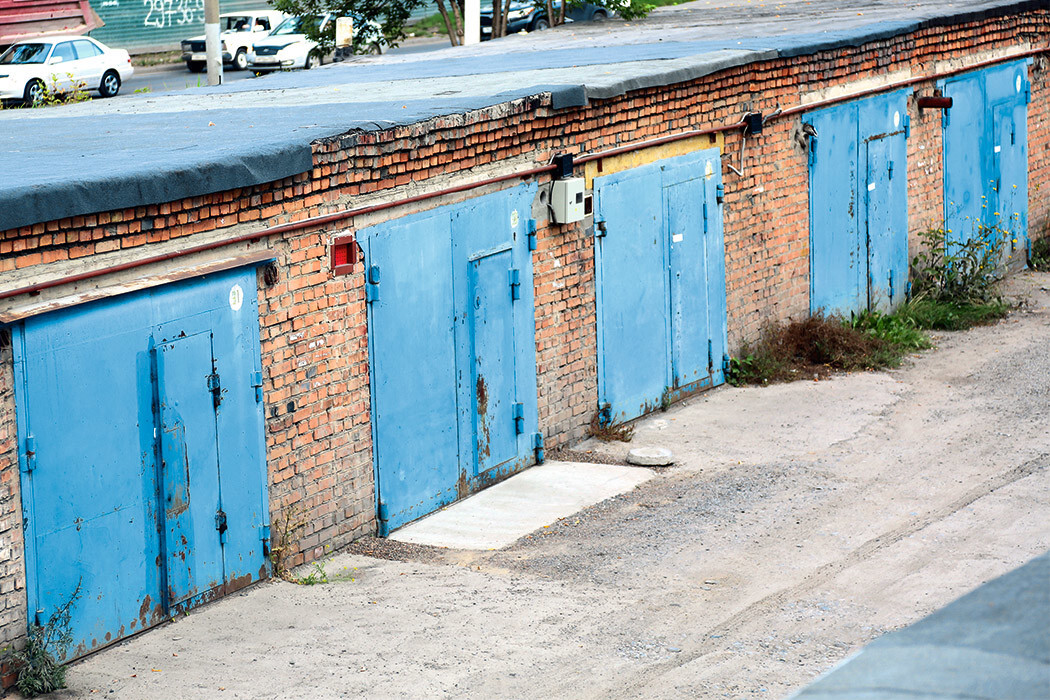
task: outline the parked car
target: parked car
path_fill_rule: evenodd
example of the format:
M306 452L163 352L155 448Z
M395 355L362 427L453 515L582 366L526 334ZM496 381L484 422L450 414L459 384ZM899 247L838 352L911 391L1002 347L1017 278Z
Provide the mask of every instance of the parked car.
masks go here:
M284 13L268 10L221 14L219 20L221 42L221 51L223 62L235 70L243 70L247 68L249 51L252 43L267 35L289 16ZM206 66L206 37L202 35L181 42L182 58L190 72L202 72Z
M86 90L96 90L103 98L117 95L123 82L132 76L134 72L128 52L122 49L112 49L90 37L71 35L21 41L10 46L0 57L0 101L20 100L26 104L34 104L44 96L45 90L53 87L59 92L69 92L81 83Z
M280 24L270 35L255 42L248 54L249 68L258 74L284 69L301 68L308 69L321 65L327 57L318 50L318 44L306 36L307 27L318 27L322 33L337 20L334 14L330 14L298 17L290 17ZM384 43L374 43L371 47L372 53L383 53ZM378 31L378 25L373 25Z
M515 0L511 3L507 21L507 35L525 31L529 32L548 29L551 25L545 8L528 1ZM566 21L601 21L608 18L609 12L606 8L589 3L578 6L571 6L566 9ZM492 25L493 11L490 4L481 8L481 40L492 39ZM554 3L553 9L556 14L560 10L561 3Z

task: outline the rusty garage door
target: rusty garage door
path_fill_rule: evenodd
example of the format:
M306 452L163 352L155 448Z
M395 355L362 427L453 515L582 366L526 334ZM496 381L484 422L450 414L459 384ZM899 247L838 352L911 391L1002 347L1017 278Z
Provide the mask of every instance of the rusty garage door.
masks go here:
M370 227L359 234L366 257L375 473L381 535L532 463L538 439L534 315L529 217L536 186L525 185Z
M599 401L604 421L630 420L682 395L723 383L726 345L726 302L720 155L718 149L709 149L594 178L595 212Z
M59 609L71 603L72 658L87 653L209 599L268 575L263 541L268 532L255 271L248 268L120 296L27 319L15 331L16 394L30 623L45 623Z

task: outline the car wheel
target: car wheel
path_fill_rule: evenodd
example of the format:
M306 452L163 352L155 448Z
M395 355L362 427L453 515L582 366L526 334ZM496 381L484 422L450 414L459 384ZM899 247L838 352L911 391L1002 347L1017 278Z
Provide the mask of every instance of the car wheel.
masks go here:
M549 29L550 25L548 21L545 17L542 17L536 20L535 20L530 31L537 31Z
M204 71L206 66L205 62L197 61L187 61L186 64L189 71L195 73L200 73Z
M305 65L305 69L309 69L317 67L321 65L321 61L320 56L314 53L310 53L307 58Z
M599 22L603 21L607 19L607 15L604 11L598 10L593 15L591 21Z
M99 88L100 95L105 98L113 97L118 94L121 84L119 75L115 71L109 70L103 76Z
M246 49L239 49L237 52L233 60L232 68L236 70L246 70L248 63Z
M45 91L45 85L43 81L38 79L33 79L28 82L24 91L24 103L29 106L37 105L43 99Z

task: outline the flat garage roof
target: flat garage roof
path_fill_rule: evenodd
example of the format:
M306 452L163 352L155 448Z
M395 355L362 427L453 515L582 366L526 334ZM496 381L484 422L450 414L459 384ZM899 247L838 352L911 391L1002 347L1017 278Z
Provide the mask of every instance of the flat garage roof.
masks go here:
M702 0L658 9L645 20L566 25L548 31L420 54L362 57L307 72L284 73L228 85L162 94L134 95L49 109L0 111L0 231L81 214L159 203L278 180L312 168L311 142L357 130L377 130L475 110L542 93L551 93L555 108L576 106L638 88L679 83L733 66L776 57L790 57L887 38L934 25L945 25L1050 6L1050 0L979 0L960 5L943 0L770 0L764 3L745 0Z

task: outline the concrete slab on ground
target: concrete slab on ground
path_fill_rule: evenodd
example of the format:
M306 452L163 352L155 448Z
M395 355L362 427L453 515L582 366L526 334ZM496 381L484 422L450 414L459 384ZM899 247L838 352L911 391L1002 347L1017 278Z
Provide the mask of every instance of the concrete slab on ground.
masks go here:
M552 461L529 469L466 499L395 531L389 537L398 541L449 548L473 550L502 549L528 534L604 500L631 490L653 477L654 473L644 468L611 465Z

